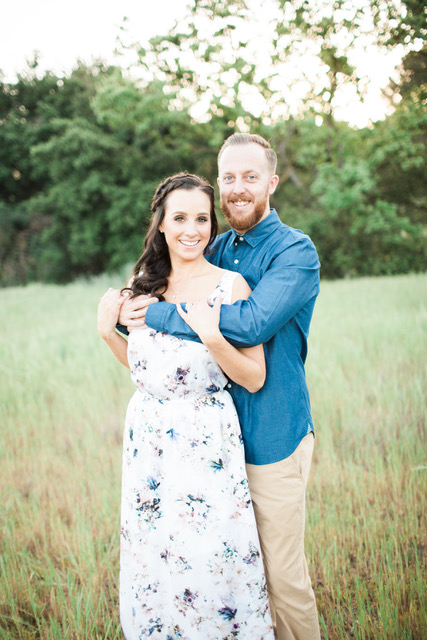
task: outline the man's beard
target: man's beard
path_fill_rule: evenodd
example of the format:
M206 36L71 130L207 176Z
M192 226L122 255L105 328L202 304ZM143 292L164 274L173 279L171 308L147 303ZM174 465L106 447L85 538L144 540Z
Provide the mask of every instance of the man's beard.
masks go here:
M259 199L254 202L254 208L251 214L244 214L234 213L231 211L225 198L221 196L220 201L221 209L230 226L238 232L243 233L254 227L264 217L268 199L268 191L264 197ZM236 200L245 200L242 198L236 198Z

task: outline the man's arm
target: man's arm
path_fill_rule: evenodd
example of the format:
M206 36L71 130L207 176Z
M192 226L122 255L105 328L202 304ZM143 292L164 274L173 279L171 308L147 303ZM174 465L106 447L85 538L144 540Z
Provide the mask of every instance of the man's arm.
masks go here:
M238 301L232 305L223 305L221 309L220 326L221 333L236 347L248 347L267 342L271 337L303 308L306 303L319 293L319 263L316 251L312 243L308 239L291 247L276 257L255 288L248 300ZM179 337L196 340L197 336L192 332L176 311L175 306L164 302L149 306L146 316L147 325L157 330L167 332Z

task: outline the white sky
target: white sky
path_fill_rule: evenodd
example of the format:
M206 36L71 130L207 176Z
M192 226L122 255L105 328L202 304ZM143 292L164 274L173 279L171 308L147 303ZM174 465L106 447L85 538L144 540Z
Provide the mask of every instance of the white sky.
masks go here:
M42 72L48 69L58 74L68 73L79 59L90 64L98 56L112 63L120 64L120 59L113 56L117 37L124 16L128 17L126 41L144 42L154 35L167 33L177 19L184 14L189 0L0 0L0 66L5 82L15 82L16 73L25 69L27 60L32 60L36 49L39 53L39 68ZM336 112L338 116L357 126L366 126L370 119L374 121L385 116L386 106L381 96L381 88L387 85L388 79L399 60L399 55L397 51L382 57L371 53L358 62L367 68L374 82L364 104L358 104L355 96L348 95L349 103L344 105L343 113Z
M184 13L188 0L11 0L0 0L0 68L3 72L5 81L14 81L16 72L22 71L26 66L26 60L32 60L34 51L38 50L40 54L40 67L42 71L49 69L58 74L71 70L79 58L88 63L94 58L101 57L110 62L114 62L113 53L117 36L124 16L129 17L128 28L135 40L142 42L159 33L166 33L179 15Z

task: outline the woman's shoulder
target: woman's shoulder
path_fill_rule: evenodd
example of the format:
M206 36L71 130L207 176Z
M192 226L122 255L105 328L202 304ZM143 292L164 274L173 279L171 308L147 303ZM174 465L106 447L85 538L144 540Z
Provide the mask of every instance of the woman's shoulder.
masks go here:
M221 269L222 272L220 280L220 283L226 283L234 288L238 287L239 289L242 288L249 287L244 277L240 273L230 270L225 269Z
M249 296L251 291L249 286L243 276L237 272L231 271L232 270L221 269L222 274L220 275L220 279L211 297L215 298L220 294L225 304L231 304L237 300L242 299L247 299Z
M233 279L232 284L232 301L233 303L239 300L244 300L248 298L251 293L251 289L249 285L245 279L241 274L237 273ZM234 276L235 272L232 272Z
M241 275L237 272L226 269L221 268L215 265L211 265L211 270L210 272L211 276L217 283L219 285L226 282L231 283L237 279L243 279Z

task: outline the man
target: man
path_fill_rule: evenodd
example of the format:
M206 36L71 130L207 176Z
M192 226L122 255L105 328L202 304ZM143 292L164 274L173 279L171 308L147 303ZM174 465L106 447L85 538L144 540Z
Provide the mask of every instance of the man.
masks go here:
M276 636L278 640L318 640L320 636L317 610L304 552L305 492L312 456L314 434L304 370L309 327L319 287L319 261L314 245L306 235L281 223L275 210L270 210L270 196L277 188L276 155L265 139L252 134L234 134L225 141L218 155L219 185L222 210L232 228L217 239L208 259L220 267L241 272L253 290L249 300L221 307L220 330L234 346L243 347L264 343L267 377L264 387L253 395L232 382L228 384L239 414L245 447L249 483L257 521ZM144 313L146 325L187 339L196 337L172 305L136 299L123 304L120 322L130 327L141 326Z

